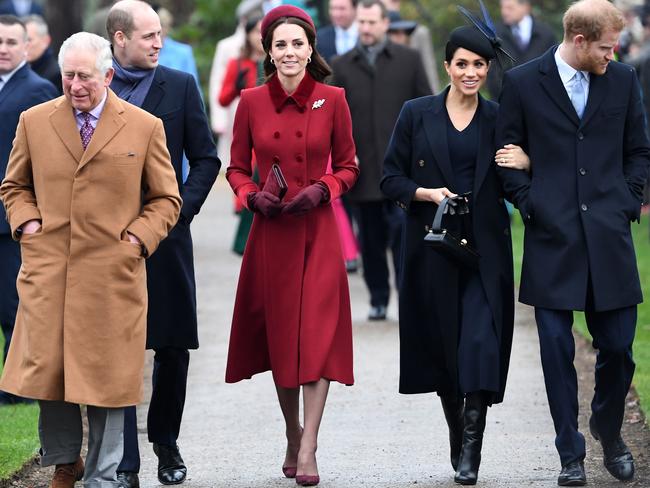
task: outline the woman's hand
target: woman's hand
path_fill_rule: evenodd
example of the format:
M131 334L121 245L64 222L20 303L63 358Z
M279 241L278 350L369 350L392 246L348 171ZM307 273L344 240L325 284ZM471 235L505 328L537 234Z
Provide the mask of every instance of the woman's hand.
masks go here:
M423 188L421 187L416 190L414 200L419 201L428 201L433 202L439 205L445 197L453 198L458 195L449 190L445 187L439 188Z
M507 144L496 152L495 159L496 163L501 167L520 170L530 171L530 160L528 156L521 147L513 144Z

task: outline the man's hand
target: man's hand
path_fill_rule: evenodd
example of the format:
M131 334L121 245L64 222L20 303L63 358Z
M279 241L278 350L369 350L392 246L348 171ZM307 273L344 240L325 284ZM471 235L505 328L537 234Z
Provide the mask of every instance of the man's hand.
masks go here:
M37 232L41 229L41 221L33 219L26 222L19 228L22 234L27 235L33 234Z
M134 235L127 231L127 236L129 240L130 243L137 245L142 246L142 242Z

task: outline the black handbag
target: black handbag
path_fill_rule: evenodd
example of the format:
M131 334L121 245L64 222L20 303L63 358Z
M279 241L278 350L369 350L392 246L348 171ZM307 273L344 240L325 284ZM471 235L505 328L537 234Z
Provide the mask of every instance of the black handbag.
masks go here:
M424 239L426 245L442 253L456 262L470 269L478 269L480 255L476 250L471 247L466 239L458 237L442 228L442 222L443 214L447 213L449 204L449 198L445 197L438 207L431 227Z

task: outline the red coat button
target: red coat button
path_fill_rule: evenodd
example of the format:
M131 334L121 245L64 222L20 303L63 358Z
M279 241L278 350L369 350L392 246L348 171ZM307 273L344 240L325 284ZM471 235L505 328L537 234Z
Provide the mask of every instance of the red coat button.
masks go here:
M274 134L274 138L278 139L280 137L280 133L277 131L275 131Z
M301 138L303 134L302 133L301 131L297 131L296 133L296 137Z
M273 155L272 161L275 163L279 163L280 159L276 154L274 157Z
M302 181L297 181L297 186L299 187L303 187L303 185L304 185Z
M302 155L299 154L295 156L295 158L297 162L302 162L303 160L303 159Z

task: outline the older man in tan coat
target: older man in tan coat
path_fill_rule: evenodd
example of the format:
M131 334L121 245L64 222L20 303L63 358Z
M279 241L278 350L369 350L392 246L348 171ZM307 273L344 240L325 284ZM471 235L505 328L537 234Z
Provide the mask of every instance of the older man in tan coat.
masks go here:
M145 257L151 255L177 219L181 203L161 121L135 106L122 101L108 88L113 75L112 58L109 43L95 34L77 33L64 42L59 57L65 96L32 108L22 114L0 194L14 238L20 242L23 260L17 283L20 301L13 339L0 385L0 389L40 401L39 429L43 466L57 465L51 488L71 487L83 476L86 488L117 486L116 469L123 452L123 407L137 404L142 398L147 304ZM85 470L80 454L82 439L80 404L88 405L89 444Z

